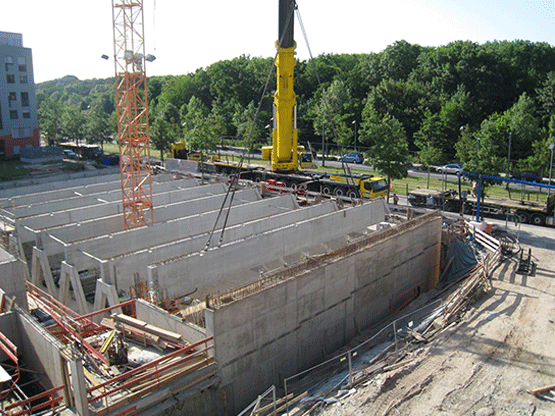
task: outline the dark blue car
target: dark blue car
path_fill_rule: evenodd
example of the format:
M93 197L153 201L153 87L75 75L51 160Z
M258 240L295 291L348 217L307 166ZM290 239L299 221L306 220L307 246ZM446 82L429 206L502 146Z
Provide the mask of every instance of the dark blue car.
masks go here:
M339 161L343 161L347 163L351 163L362 164L364 160L364 158L362 154L358 153L348 153L350 154L346 154L338 159Z

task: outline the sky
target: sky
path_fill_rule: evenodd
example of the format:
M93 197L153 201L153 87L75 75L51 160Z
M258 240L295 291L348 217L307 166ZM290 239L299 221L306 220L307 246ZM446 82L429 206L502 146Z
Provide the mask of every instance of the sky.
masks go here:
M380 52L393 43L402 40L423 46L441 46L457 40L468 40L482 44L489 41L522 39L555 45L555 0L338 0L296 0L306 35L305 39L296 15L295 37L298 59L305 60L326 53L367 53ZM145 67L147 76L185 74L219 61L246 55L253 57L273 57L278 36L278 0L143 0L146 53L155 55L157 59ZM72 75L82 79L113 77L115 72L112 21L112 4L110 0L27 0L23 2L10 1L3 4L0 31L22 33L24 46L32 49L35 83ZM108 60L100 59L103 54L110 56Z

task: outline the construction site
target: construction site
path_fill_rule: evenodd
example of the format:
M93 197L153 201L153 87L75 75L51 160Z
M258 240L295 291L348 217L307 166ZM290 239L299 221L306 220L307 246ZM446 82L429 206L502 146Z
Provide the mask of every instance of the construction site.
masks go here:
M167 159L162 167L151 166L145 60L149 61L142 38L142 2L113 1L119 167L97 169L91 164L81 173L51 175L0 185L0 413L8 415L54 414L87 416L160 415L310 415L348 395L375 374L402 367L400 361L416 343L426 341L429 333L451 328L467 308L469 301L491 289L491 277L502 259L516 244L513 239L494 238L484 222L467 220L462 214L446 214L436 210L387 204L389 182L377 175L352 174L344 162L342 175L302 171L302 162L312 163L312 154L297 144L296 96L293 89L296 44L293 39L294 1L280 1L279 39L274 63L277 71L271 146L261 148L269 167L245 168L240 162L205 161L202 154L195 161L182 142L182 157ZM524 273L533 273L531 252L518 262Z
M436 211L409 219L391 216L384 199L347 204L333 197L300 204L296 194L272 192L259 184L246 184L236 191L224 234L221 225L211 234L228 186L214 177L202 186L196 176L164 173L151 178L156 224L125 230L122 219L121 186L119 175L104 175L5 189L1 202L6 246L2 258L3 313L1 319L4 379L3 410L7 414L30 414L45 409L83 414L170 414L177 409L195 414L236 414L265 388L288 376L304 370L341 347L362 330L382 320L411 299L435 286L440 274L442 219ZM26 393L22 383L33 386L38 395Z

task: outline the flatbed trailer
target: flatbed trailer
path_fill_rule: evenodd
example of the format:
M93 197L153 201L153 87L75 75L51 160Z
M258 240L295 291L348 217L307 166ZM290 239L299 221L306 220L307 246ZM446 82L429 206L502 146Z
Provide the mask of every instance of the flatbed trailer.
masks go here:
M521 223L530 223L536 225L555 225L554 211L555 203L555 193L549 196L547 203L542 203L531 201L484 197L480 202L480 212L485 216L496 218L504 218L508 213L513 213L517 215ZM416 207L426 207L446 210L452 212L459 212L463 211L466 214L471 214L476 212L478 204L478 199L472 195L459 195L456 191L452 190L441 191L430 189L418 189L413 191L409 192L408 199L409 203Z

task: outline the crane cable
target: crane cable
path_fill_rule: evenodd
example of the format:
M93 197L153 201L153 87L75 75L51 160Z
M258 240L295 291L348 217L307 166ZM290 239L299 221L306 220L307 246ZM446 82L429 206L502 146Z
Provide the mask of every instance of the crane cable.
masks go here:
M209 249L211 240L213 236L222 213L226 205L228 197L230 198L229 203L223 224L221 229L220 236L217 247L220 247L223 241L223 237L228 220L236 189L236 182L239 179L241 167L243 166L244 154L242 154L238 164L234 172L231 176L232 180L224 198L213 227L209 234L208 239L203 250L201 251L206 251ZM274 67L285 36L286 30L292 20L294 12L298 7L295 0L292 0L294 7L287 18L284 30L280 37L274 58L269 68L268 73L264 87L250 130L246 143L248 149L250 149L251 142L255 124L259 114L263 101L265 97Z
M322 85L317 68L315 64L315 60L312 54L310 46L304 25L301 18L300 11L296 7L298 21L306 43L309 54L310 59L315 73L318 85L321 89ZM331 108L327 99L324 95L322 96L327 117L328 117L336 144L340 152L341 156L343 156L342 146L340 145L336 130L335 125L333 121ZM342 167L347 179L347 184L350 178L351 181L356 190L356 185L349 167L341 157ZM325 157L324 153L324 149L322 149L322 157Z

